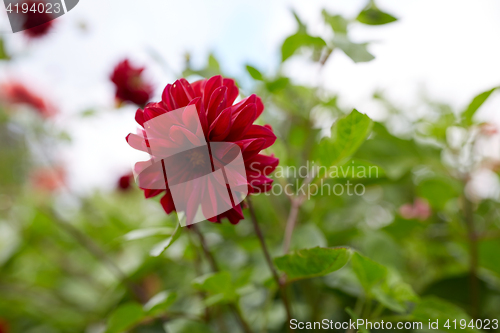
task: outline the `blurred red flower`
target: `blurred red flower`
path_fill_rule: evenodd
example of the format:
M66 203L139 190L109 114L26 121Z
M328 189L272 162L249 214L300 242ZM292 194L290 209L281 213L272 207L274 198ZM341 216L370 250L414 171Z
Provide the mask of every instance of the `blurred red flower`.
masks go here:
M124 192L129 190L131 187L131 183L133 179L133 174L131 173L124 175L119 178L117 184L117 189Z
M47 10L38 11L39 4L42 4L45 10L45 1L28 1L28 11L22 15L25 20L23 24L24 33L29 37L34 39L42 37L48 33L53 27L53 20L54 16L46 11ZM29 10L35 7L35 10Z
M8 327L8 325L6 321L3 321L0 317L0 333L7 333L9 332Z
M19 105L26 105L31 107L37 111L41 116L47 118L53 116L57 114L57 110L42 97L38 95L31 90L25 85L16 81L14 81L9 83L5 83L0 86L0 103L3 102L8 104Z
M30 176L31 182L32 187L36 190L41 192L50 193L54 192L62 187L66 184L66 170L61 166L57 166L55 167L44 167L38 168L32 171Z
M0 333L8 333L9 331L9 326L6 321L3 321L0 317Z
M406 219L410 219L427 220L431 216L432 212L428 202L424 199L420 198L416 198L413 204L408 203L403 205L399 208L399 212L402 217Z
M115 68L110 78L114 84L116 89L115 98L120 102L131 102L139 106L143 107L149 100L153 91L153 89L151 85L143 80L142 73L145 68L143 67L133 67L130 63L128 59L126 59L118 64Z
M279 160L273 156L258 154L275 143L276 137L269 125L263 126L253 124L264 110L264 105L258 96L252 95L235 104L234 102L240 93L233 80L216 76L209 79L197 81L190 84L187 80L182 79L167 85L162 94L162 101L158 103L150 103L143 109L138 109L135 118L139 125L144 127L144 123L160 115L191 105L195 106L205 139L207 143L224 142L234 143L240 147L247 178L243 180L243 186L248 188L248 194L266 192L271 189L272 179L266 177L277 168ZM166 190L154 190L143 188L146 198L150 198L165 192L160 202L168 215L175 210L172 194L167 184ZM222 218L227 218L234 225L244 218L241 205L231 205L232 209L208 219L213 222L220 222ZM196 123L197 119L192 119L192 115L196 118L196 113L189 113L193 109L186 108L183 112L182 121L189 127L191 123ZM126 140L132 147L145 151L149 150L145 146L138 144L138 136L130 133ZM184 167L195 170L204 159L193 155ZM216 164L217 152L211 151L212 163ZM148 177L162 179L162 175L148 175ZM172 138L163 138L159 137L158 140L167 142ZM192 192L184 195L191 196ZM166 129L166 133L171 129Z

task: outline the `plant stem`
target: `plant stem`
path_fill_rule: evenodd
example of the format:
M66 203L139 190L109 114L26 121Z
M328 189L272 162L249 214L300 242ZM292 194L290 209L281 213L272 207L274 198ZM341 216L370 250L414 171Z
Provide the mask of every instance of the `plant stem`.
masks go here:
M287 220L285 232L284 242L283 249L283 253L286 254L289 252L292 237L293 233L296 223L300 206L300 202L299 202L298 198L293 198L291 201L291 207L289 215Z
M288 325L292 319L291 307L290 306L286 291L286 286L280 278L274 265L269 252L262 232L258 223L254 209L251 201L249 197L247 197L247 204L248 202L252 222L255 230L260 242L266 261L271 272L280 290L280 294L287 314L287 326L290 330L290 326Z
M470 294L471 314L473 318L477 318L479 309L479 289L477 273L478 263L478 239L474 223L472 202L467 198L465 192L463 195L463 206L468 238L469 243L470 263L470 275L469 279L470 289Z
M219 272L219 267L213 255L210 251L207 244L203 234L195 225L191 225L190 228L192 230L196 233L199 239L202 249L213 272ZM250 327L244 318L240 310L238 305L235 303L229 303L229 307L239 322L241 327L245 333L253 333Z

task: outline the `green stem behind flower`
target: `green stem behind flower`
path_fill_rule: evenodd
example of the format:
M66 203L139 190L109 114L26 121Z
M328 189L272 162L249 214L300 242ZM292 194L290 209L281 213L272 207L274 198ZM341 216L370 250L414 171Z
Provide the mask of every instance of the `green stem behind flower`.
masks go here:
M287 327L290 328L290 326L288 325L293 317L292 316L290 304L287 295L286 290L286 286L281 280L274 265L266 244L264 237L257 220L255 212L253 206L249 197L247 197L247 203L248 203L252 221L255 230L260 242L266 261L277 284L280 290L280 294L287 313Z

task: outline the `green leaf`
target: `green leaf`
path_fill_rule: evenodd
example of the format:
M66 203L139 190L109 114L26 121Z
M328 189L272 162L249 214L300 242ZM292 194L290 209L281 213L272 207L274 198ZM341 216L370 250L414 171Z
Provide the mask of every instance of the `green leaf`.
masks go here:
M329 25L335 33L339 33L346 34L347 32L348 21L342 16L340 15L331 15L325 10L323 10L322 13L325 23Z
M352 257L352 267L359 281L367 293L369 293L373 287L379 283L386 278L387 274L387 269L382 265L356 252Z
M264 79L262 73L255 68L255 67L248 65L246 67L247 71L253 79L261 81L265 80Z
M132 303L127 303L117 308L109 318L106 333L120 333L125 331L133 326L139 322L144 316L143 309L141 305L137 303L131 302Z
M286 273L289 280L291 281L316 277L327 275L343 267L348 261L351 254L351 250L346 248L327 248L315 247L315 248L299 250L289 254L274 259L276 266L282 271Z
M356 63L363 62L368 62L376 58L367 50L368 43L355 43L351 42L345 34L337 34L333 39L333 45L341 49L344 53Z
M143 308L145 312L149 315L154 315L164 311L174 303L178 295L174 292L168 291L162 291L154 296L145 304Z
M415 308L411 316L416 321L420 321L424 323L424 327L428 324L429 320L432 323L438 320L439 331L446 332L479 332L475 329L471 329L468 325L471 319L465 312L465 311L453 304L433 296L429 296L421 300ZM459 322L464 318L467 324L466 329L461 329ZM450 328L443 327L449 319ZM456 319L457 323L456 329L452 321Z
M500 243L497 239L489 240L486 239L479 242L479 260L480 266L490 270L495 273L500 277L500 255L499 257L500 249Z
M426 199L432 207L438 210L443 210L447 202L452 199L459 197L461 194L461 190L459 182L447 177L435 177L424 180L418 184L417 188L417 192L419 196Z
M220 65L218 61L215 56L211 53L210 52L208 59L208 64L207 69L208 69L214 72L220 73Z
M400 313L405 313L408 309L408 302L418 302L418 297L413 290L411 286L401 281L397 281L390 284L387 282L373 288L372 293L377 301L378 301L386 307L391 310Z
M171 236L169 237L165 240L157 244L151 249L150 254L152 256L156 257L160 255L174 243L180 236L182 231L180 225L181 224L177 224L176 228Z
M10 56L8 55L6 50L5 47L4 41L1 37L0 40L0 60L10 60Z
M372 120L367 116L358 112L357 110L353 110L350 114L334 123L331 130L331 138L324 138L318 145L314 154L323 166L329 167L335 165L340 165L346 162L356 151L363 142L370 132L372 127Z
M286 88L290 81L288 78L284 77L280 77L272 81L267 81L266 83L266 87L269 92L274 93L284 89L285 88Z
M81 117L83 118L95 116L97 113L98 112L94 109L89 109L82 111L80 114Z
M213 332L210 327L203 323L185 319L177 319L169 321L164 324L165 331L169 333L211 333Z
M298 32L306 32L307 28L305 24L302 21L298 15L296 11L292 11L292 13L298 25Z
M288 37L284 42L281 49L282 55L282 62L286 61L289 58L293 55L300 49L304 47L308 47L314 49L322 48L326 46L326 42L322 38L316 37L311 36L305 32L300 32Z
M222 271L224 272L210 273L196 278L193 282L194 287L200 290L207 292L211 295L206 301L207 306L225 302L229 302L234 301L237 297L231 277L230 273L226 271Z
M362 11L361 11L356 20L364 24L371 25L382 25L390 23L397 21L397 19L393 16L378 9L373 1L370 1L370 4Z
M463 123L467 126L469 126L473 124L473 117L477 111L497 88L499 87L494 87L496 88L491 89L480 94L475 97L464 112L462 113L463 119Z

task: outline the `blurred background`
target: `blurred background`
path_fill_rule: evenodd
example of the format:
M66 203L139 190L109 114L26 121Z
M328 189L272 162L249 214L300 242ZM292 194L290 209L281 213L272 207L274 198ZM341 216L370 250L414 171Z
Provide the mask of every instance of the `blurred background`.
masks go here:
M147 100L158 101L165 86L184 76L190 81L219 74L236 79L242 97L257 93L267 106L260 122L272 124L279 141L268 151L280 159L280 166L300 166L315 158L309 154L338 118L345 116L354 108L374 120L373 131L352 158L381 168L378 179L353 179L367 187L362 197L316 196L301 205L291 249L348 245L388 268L387 288L372 294L362 287L349 266L328 276L300 282L290 292L296 316L304 320L323 318L350 319L344 308L363 309L375 319L398 316L426 321L442 308L447 317L500 319L499 207L500 135L500 95L496 90L500 83L500 2L493 0L399 1L395 0L309 1L235 1L81 0L76 8L51 23L44 33L2 34L0 42L0 332L196 332L224 332L235 323L224 302L209 306L202 300L210 290L198 290L189 282L206 271L206 265L198 254L200 244L186 231L160 256L150 256L151 249L174 234L175 218L165 214L157 200L146 200L129 176L133 163L145 156L129 147L124 136L136 130L135 112L141 104L116 98L116 84L110 78L117 65L126 58L134 68L145 68L139 75L151 88ZM236 226L201 224L208 242L238 285L242 311L255 331L284 332L285 311L276 299L276 288L266 282L269 277L248 220ZM284 194L255 197L256 212L267 236L273 256L282 255L283 234L293 203ZM140 314L122 305L145 304L157 294L155 313ZM137 319L120 327L120 316ZM295 178L276 179L277 183L295 183ZM211 318L203 317L205 309L210 308Z

